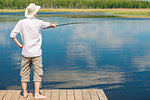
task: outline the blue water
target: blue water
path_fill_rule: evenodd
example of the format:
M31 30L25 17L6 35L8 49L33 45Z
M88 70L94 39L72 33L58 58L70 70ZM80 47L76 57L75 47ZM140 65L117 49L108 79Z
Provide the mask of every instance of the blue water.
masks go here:
M43 44L42 43L44 73L42 87L44 89L83 89L96 88L103 89L107 96L109 100L149 100L150 96L150 43L150 19L136 18L133 19L129 18L77 18L55 17L37 17L40 19L51 22L57 24L80 21L87 21L92 23L86 23L57 27L54 29L48 29L42 30ZM9 36L11 31L19 19L25 18L22 16L10 16L4 15L0 17L0 78L0 89L21 89L20 78L19 74L20 70L21 56L21 49L19 49ZM28 83L28 88L33 90L32 71L31 76L31 82ZM21 41L20 34L16 37Z

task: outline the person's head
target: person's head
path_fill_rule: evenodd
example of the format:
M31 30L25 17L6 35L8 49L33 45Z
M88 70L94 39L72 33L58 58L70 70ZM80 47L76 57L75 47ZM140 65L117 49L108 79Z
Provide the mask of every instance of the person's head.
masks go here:
M34 4L35 3L30 3L28 7L26 9L25 13L25 17L30 18L34 17L38 14L37 13L41 7Z

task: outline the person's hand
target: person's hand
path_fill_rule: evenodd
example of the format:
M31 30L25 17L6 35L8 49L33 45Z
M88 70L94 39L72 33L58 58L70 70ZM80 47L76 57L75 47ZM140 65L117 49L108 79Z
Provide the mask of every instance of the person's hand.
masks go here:
M20 44L20 45L17 46L22 49L24 46Z
M57 26L54 24L50 24L51 27L54 28Z

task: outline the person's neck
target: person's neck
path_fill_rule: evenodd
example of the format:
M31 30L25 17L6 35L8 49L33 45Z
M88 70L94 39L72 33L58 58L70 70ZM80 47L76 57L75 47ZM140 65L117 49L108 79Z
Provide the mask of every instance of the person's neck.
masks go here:
M37 17L34 16L30 18L27 19L35 19Z

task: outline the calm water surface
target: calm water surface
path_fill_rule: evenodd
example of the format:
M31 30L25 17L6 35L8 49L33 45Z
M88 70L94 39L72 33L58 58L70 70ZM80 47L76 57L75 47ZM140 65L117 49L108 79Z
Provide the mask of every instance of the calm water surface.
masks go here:
M150 97L150 32L150 19L139 19L117 18L78 18L56 17L43 17L45 16L37 18L47 21L58 24L79 21L89 21L93 23L87 23L58 27L54 29L50 29L42 30L43 42L42 46L43 54L43 58L44 72L42 88L45 89L84 89L95 88L104 89L105 92L109 100L148 100ZM13 16L1 15L0 18L0 89L21 89L20 79L19 72L20 74L21 53L21 49L19 49L9 36L11 31L14 27L18 20L19 20L25 17L21 16ZM28 87L29 89L33 89L32 75L31 77L31 82L29 82ZM18 35L19 41L21 41L20 35Z

